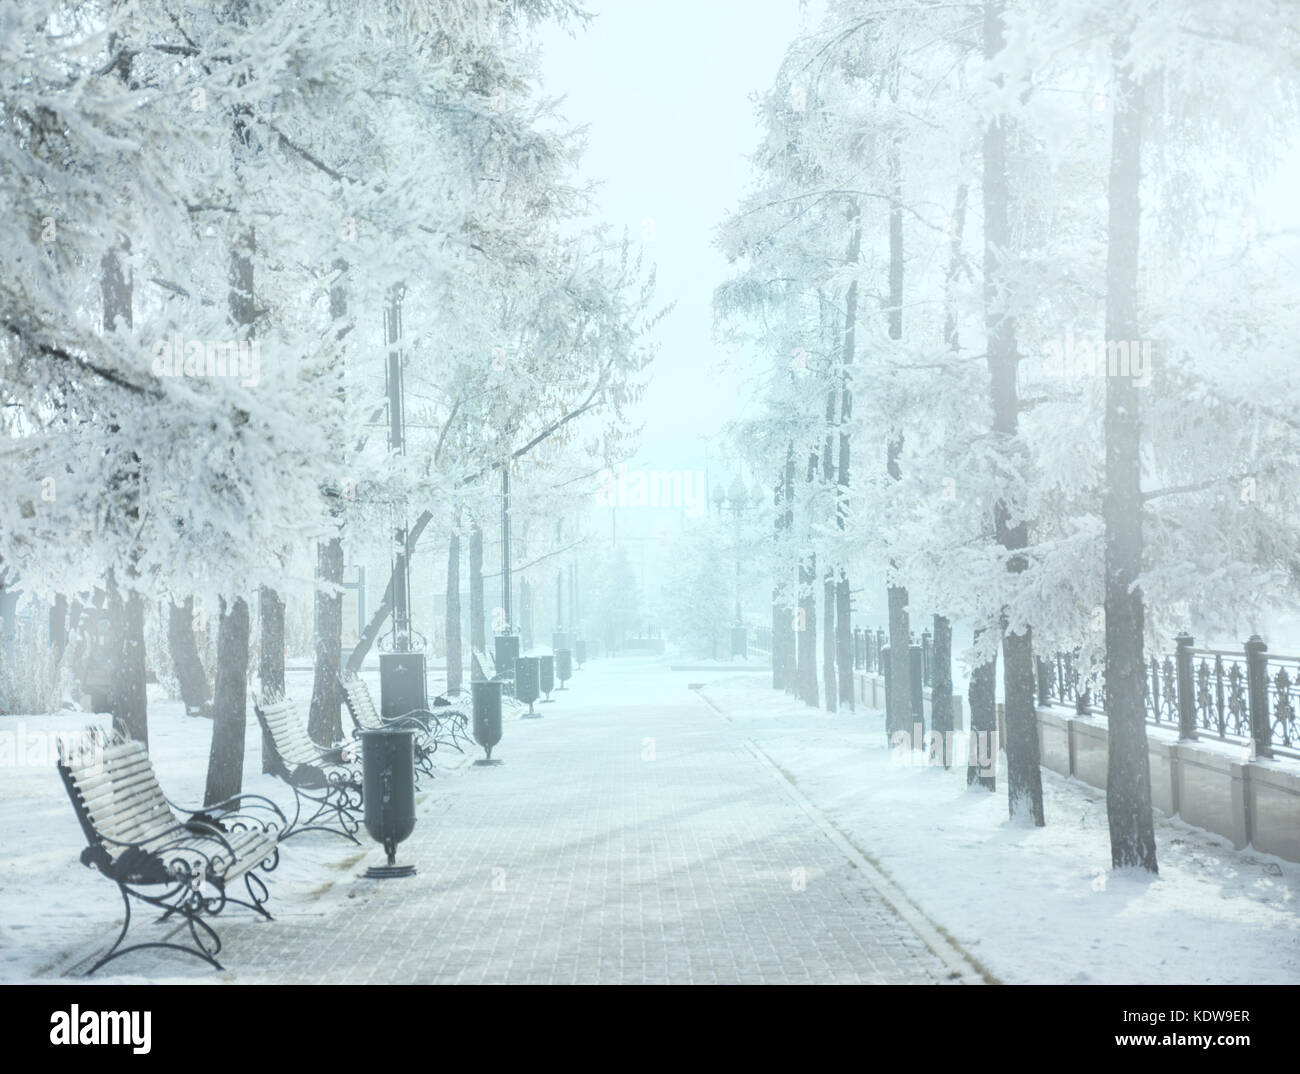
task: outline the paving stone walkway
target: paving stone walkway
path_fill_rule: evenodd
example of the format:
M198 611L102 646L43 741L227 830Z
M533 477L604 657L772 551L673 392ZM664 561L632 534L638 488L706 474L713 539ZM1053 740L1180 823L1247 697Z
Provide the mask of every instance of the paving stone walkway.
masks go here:
M537 706L544 719L509 721L496 754L506 763L493 767L464 766L441 777L419 800L416 833L400 847L398 859L418 866L416 878L379 882L357 879L365 865L383 860L374 843L317 901L288 906L272 894L273 923L222 921L224 979L238 981L397 983L921 983L951 980L955 974L887 904L728 723L687 688L691 674L663 673L637 661L590 662L555 704ZM340 840L339 860L357 856Z

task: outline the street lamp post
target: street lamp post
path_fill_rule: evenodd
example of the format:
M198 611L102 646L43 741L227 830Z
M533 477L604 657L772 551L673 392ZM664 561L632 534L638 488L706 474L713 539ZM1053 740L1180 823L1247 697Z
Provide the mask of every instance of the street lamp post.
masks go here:
M411 618L411 597L405 503L400 506L400 525L394 536L395 552L393 572L392 650L380 655L381 681L381 715L386 718L426 707L427 701L425 654L415 648ZM389 421L389 450L398 457L405 454L405 433L401 312L405 288L399 285L390 290L384 314L386 353L386 387Z
M712 499L720 514L725 509L732 513L735 527L736 555L735 578L735 623L731 631L731 658L738 656L747 659L747 641L741 606L742 566L739 548L742 516L762 495L761 489L755 489L752 494L738 474L726 490L720 483L713 490Z

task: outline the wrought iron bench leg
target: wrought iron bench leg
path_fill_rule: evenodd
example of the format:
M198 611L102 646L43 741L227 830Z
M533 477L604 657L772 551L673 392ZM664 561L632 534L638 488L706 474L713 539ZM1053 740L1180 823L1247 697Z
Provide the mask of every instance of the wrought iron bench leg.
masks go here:
M170 908L164 919L172 912L179 912L184 915L194 942L194 947L162 941L155 941L120 947L129 929L132 920L131 895L156 905L162 905L165 899L152 899L132 892L124 885L119 883L118 887L124 903L125 915L123 925L112 947L86 972L86 976L92 975L109 962L129 953L151 948L174 950L198 957L218 970L225 970L216 957L222 946L218 935L212 927L200 919L189 903L191 893L187 886L183 891L181 901ZM210 949L199 933L200 928L212 942Z
M341 802L336 801L335 788L330 789L323 798L317 798L300 788L294 786L295 798L295 817L278 839L281 843L295 836L308 831L322 831L347 838L357 845L361 845L355 834L361 824L349 814L346 798ZM299 824L303 798L316 805L316 810L303 824ZM339 827L315 823L323 817L327 817L332 809L339 821Z

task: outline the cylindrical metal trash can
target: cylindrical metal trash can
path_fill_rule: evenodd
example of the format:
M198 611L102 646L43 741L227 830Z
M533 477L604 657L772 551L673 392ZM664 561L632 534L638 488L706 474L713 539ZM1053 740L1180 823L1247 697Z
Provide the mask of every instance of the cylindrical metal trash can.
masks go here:
M566 648L556 650L554 655L556 668L556 675L560 682L559 690L566 690L564 683L572 677L572 652Z
M475 740L486 750L486 758L473 762L477 765L500 763L492 760L491 756L492 748L500 741L502 734L502 683L498 679L471 683L473 706L473 732Z
M495 665L498 678L513 679L515 662L520 653L520 636L511 634L509 635L496 635L495 640Z
M549 703L553 702L549 697L550 692L554 689L555 681L555 674L554 657L550 655L540 656L540 689L546 696L543 703Z
M515 695L516 699L529 705L529 716L539 715L533 710L533 704L539 696L540 678L540 659L536 657L518 657L515 662Z
M365 875L371 878L388 878L413 875L416 869L411 865L399 866L395 864L396 845L411 835L415 825L414 748L414 731L384 728L361 731L363 774L364 823L368 833L384 846L388 865L371 867Z

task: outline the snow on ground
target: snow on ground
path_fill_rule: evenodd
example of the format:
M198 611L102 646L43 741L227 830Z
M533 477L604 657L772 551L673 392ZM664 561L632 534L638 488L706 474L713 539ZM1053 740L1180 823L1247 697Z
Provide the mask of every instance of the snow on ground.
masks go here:
M1018 827L1008 821L1005 783L994 794L967 788L964 763L950 771L924 765L924 756L889 749L881 711L833 714L808 708L742 675L711 682L702 692L798 786L864 854L885 870L934 921L996 977L1008 983L1300 983L1300 866L1248 849L1238 852L1224 838L1157 814L1159 877L1111 870L1104 791L1043 770L1046 828Z
M0 718L0 839L0 983L58 975L85 954L104 949L121 924L123 907L115 885L78 861L86 843L56 769L55 734L73 734L89 724L109 726L107 715L68 714ZM172 800L195 809L202 802L212 725L209 719L186 717L181 702L170 701L153 686L149 689L150 750L161 787ZM294 840L276 870L266 875L273 913L282 914L286 907L308 907L341 881L349 880L363 856L377 846L362 833L362 847L329 834L307 833ZM244 792L268 795L292 819L293 794L283 782L261 773L260 730L250 704L244 766ZM311 693L311 669L289 665L286 686L305 717ZM149 923L148 908L135 903L130 942L161 938L161 932ZM112 963L91 980L99 984L142 979L114 975ZM373 674L363 674L378 698L377 667ZM248 913L235 906L221 916Z
M1300 982L1300 867L1253 851L1235 852L1224 839L1169 818L1156 821L1162 873L1156 879L1110 871L1104 794L1045 770L1046 829L1013 826L1007 819L1004 787L994 795L966 788L964 766L947 773L886 747L881 712L828 714L793 702L747 673L717 678L702 691L851 841L899 884L916 904L997 978L1007 982L1192 983ZM65 714L0 719L0 735L22 733L20 750L0 748L0 982L55 977L107 943L121 921L116 887L77 860L85 843L58 777L49 736L107 718ZM270 876L273 912L320 915L334 905L373 843L361 848L325 835L306 835ZM180 704L154 696L150 708L152 752L162 786L176 801L197 804L202 798L211 722L184 716ZM288 810L293 796L275 780L260 774L260 731L250 718L245 761L246 791L267 794ZM288 689L305 711L311 683L309 669L290 668ZM140 980L111 974L111 967L96 982ZM701 705L701 719L718 718Z

